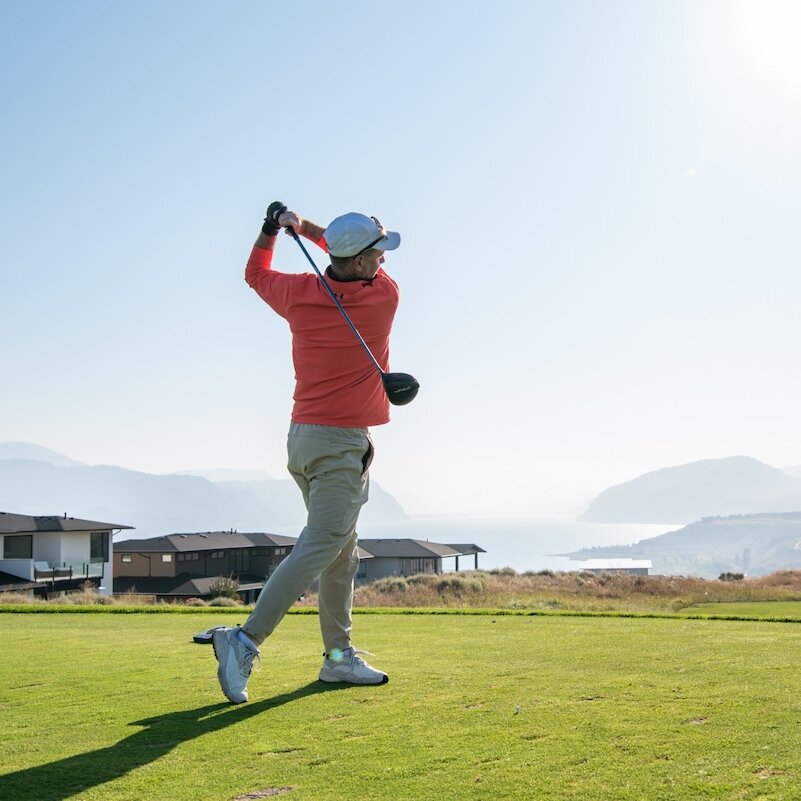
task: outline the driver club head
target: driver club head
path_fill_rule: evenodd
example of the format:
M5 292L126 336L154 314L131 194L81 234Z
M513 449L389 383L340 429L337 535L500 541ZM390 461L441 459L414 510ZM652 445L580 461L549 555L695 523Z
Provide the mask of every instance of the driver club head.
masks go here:
M382 380L385 392L391 404L396 405L405 405L411 402L416 396L419 390L419 384L415 378L409 374L403 373L382 373Z

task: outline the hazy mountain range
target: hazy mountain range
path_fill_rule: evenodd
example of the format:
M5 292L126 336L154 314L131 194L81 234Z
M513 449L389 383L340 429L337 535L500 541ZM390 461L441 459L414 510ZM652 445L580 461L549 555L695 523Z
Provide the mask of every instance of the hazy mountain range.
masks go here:
M801 511L801 467L778 469L746 456L733 456L728 458L705 460L653 471L627 482L607 489L596 498L578 520L605 523L687 523L711 516Z
M31 515L57 515L61 514L135 527L135 531L120 535L120 539L184 532L220 530L261 531L297 535L305 519L305 511L300 493L291 479L273 479L258 471L207 470L183 474L160 475L135 471L115 466L89 466L40 446L27 443L0 443L0 510ZM370 490L371 497L360 518L363 527L380 522L399 522L407 517L399 503L373 481Z
M602 492L578 519L606 523L691 523L684 528L628 546L597 547L568 554L574 558L627 557L651 559L656 573L714 576L727 571L759 575L780 569L801 568L801 465L779 470L746 456L709 460L656 470ZM136 527L120 539L183 532L233 529L298 534L306 516L300 494L291 479L274 479L262 471L207 469L178 474L160 475L129 470L116 466L89 466L43 447L26 443L0 443L0 511L37 515L67 515ZM400 522L407 519L401 505L373 481L370 500L361 517L362 533L372 524Z
M764 575L780 570L801 569L801 512L705 518L673 532L669 532L628 546L613 546L586 548L568 555L574 559L590 559L621 557L652 560L654 573L666 575L690 575L714 578L725 572L738 572L753 576Z
M683 528L627 546L593 547L568 554L575 559L626 557L652 560L654 573L670 575L694 575L713 578L724 572L739 572L749 575L764 575L781 569L801 569L801 467L774 468L747 456L700 461L650 472L628 482L607 489L593 501L579 520L608 523L690 523Z

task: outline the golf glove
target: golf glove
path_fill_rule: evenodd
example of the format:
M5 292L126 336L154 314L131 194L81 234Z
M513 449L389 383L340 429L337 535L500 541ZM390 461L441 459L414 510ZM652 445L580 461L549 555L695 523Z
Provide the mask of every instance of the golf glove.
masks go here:
M262 231L266 236L273 236L277 235L281 228L278 222L279 217L287 210L287 206L279 201L274 201L269 206L267 210Z

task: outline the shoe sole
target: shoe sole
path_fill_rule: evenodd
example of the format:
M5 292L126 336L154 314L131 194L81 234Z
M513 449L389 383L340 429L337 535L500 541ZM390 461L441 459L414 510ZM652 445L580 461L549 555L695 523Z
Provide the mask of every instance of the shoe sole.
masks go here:
M319 676L319 680L326 683L342 683L361 686L379 686L389 682L389 677L385 674L380 681L352 681L340 677L335 674L324 674L321 672Z
M214 632L225 627L221 626L218 626L196 634L193 637L193 642L196 644L206 645L213 644L213 638Z

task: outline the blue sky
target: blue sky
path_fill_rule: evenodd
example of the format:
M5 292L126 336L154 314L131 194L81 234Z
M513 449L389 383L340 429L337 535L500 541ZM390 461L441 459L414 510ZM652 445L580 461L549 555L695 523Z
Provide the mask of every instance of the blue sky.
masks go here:
M0 188L0 357L5 387L0 396L0 440L34 441L80 460L158 472L210 467L259 468L281 478L293 380L287 328L243 283L243 268L267 204L276 198L322 225L346 210L374 214L404 238L386 265L401 285L402 300L393 335L391 369L414 373L423 387L414 405L395 410L392 424L377 429L373 477L416 513L523 515L570 509L607 486L665 465L744 453L778 466L801 463L797 230L801 209L801 59L797 52L801 14L793 2L705 0L422 3L311 2L286 9L268 2L76 2L5 3L0 10L0 88L3 152ZM303 256L288 238L280 243L276 267L305 271Z

